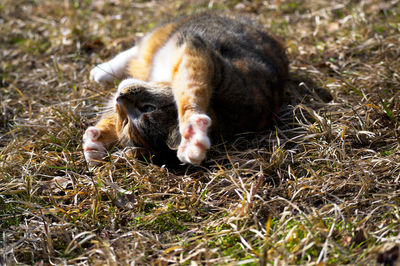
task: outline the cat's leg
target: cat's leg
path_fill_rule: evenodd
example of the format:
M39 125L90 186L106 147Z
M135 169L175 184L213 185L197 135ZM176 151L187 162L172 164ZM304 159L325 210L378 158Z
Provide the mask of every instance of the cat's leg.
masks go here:
M138 52L138 47L134 45L134 47L120 53L109 61L96 66L90 72L90 79L102 84L108 84L113 83L117 79L122 79L126 74L126 69L128 64L131 59L137 56Z
M199 164L204 160L207 151L210 147L210 140L208 136L208 130L211 125L211 120L207 113L212 92L211 79L212 81L213 67L210 52L204 41L197 37L190 37L178 48L177 52L176 61L173 68L172 79L172 89L177 105L179 121L179 128L181 136L181 142L178 148L178 158L183 162L193 164Z
M85 158L87 162L91 165L95 165L100 161L107 155L107 151L112 145L116 143L118 139L115 127L116 119L115 114L110 113L103 116L101 120L94 126L87 128L83 136L83 149Z

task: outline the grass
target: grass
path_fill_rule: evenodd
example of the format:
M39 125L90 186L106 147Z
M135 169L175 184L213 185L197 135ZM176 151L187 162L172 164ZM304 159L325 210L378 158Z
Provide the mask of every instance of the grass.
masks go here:
M396 249L389 245L399 244L400 220L399 206L400 186L400 80L398 72L400 68L400 7L398 1L289 1L178 1L171 3L160 1L44 1L4 0L0 5L0 90L0 264L165 264L307 264L365 264L392 263ZM104 103L114 89L107 89L87 81L90 68L130 46L157 23L174 15L209 9L228 10L252 15L285 42L290 60L291 79L277 124L265 133L241 135L233 142L214 148L203 167L174 170L131 158L128 151L117 147L106 162L97 168L89 169L84 160L80 138L87 127L95 123Z

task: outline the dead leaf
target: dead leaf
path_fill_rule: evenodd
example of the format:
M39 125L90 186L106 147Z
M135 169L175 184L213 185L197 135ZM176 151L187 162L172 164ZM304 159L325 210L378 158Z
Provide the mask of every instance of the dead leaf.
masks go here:
M340 26L338 22L331 22L333 23L329 23L327 26L327 31L330 32L334 32L338 30L339 30Z
M349 247L352 241L352 237L350 236L346 236L342 238L341 241L344 247Z
M116 185L115 183L111 182L106 182L107 185L112 189L108 191L108 192L115 196L114 203L116 206L125 210L131 210L135 208L136 200L136 198L134 192L126 190Z
M84 42L82 46L82 49L86 52L94 52L98 51L104 47L105 45L103 41L99 38L96 38L96 39Z
M368 235L365 229L364 228L360 228L356 230L354 236L352 243L354 243L355 246L360 246L358 245L364 246L368 238Z
M72 181L70 179L63 177L56 177L48 181L45 181L41 182L41 185L40 190L46 194L51 193L56 194L61 192L65 190L68 186L68 185L72 184Z
M127 210L132 210L135 208L136 198L133 192L127 192L127 193L121 194L115 198L114 203L116 206L122 209Z
M243 10L247 7L242 3L239 3L235 5L234 9L239 10Z

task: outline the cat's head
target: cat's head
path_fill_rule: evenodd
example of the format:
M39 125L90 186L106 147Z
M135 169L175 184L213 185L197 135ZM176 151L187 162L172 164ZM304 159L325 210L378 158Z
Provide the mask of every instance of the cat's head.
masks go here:
M179 142L179 136L176 104L169 84L165 83L149 83L134 79L128 79L121 82L117 92L113 100L114 101L117 118L116 128L119 139L124 146L129 146L142 147L155 154L164 153Z

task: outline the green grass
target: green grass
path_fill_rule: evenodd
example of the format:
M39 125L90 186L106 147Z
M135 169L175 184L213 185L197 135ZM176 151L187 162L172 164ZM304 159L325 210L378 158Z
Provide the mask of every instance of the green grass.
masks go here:
M147 264L246 264L354 265L375 264L379 255L388 257L390 248L399 239L400 115L400 82L398 74L400 67L400 8L395 2L357 1L191 1L44 1L6 0L0 3L0 38L2 59L0 67L0 264ZM88 81L88 73L93 66L110 58L130 46L155 25L175 15L210 9L243 12L254 17L283 40L289 54L291 78L278 121L274 127L260 134L241 137L235 142L214 149L202 168L181 169L177 171L151 164L151 160L136 160L116 146L107 161L95 168L88 168L82 152L82 134L88 126L93 125L114 88L104 88Z

